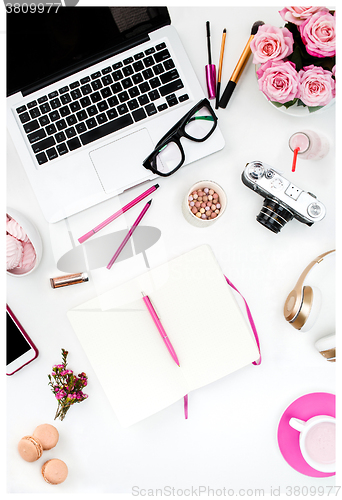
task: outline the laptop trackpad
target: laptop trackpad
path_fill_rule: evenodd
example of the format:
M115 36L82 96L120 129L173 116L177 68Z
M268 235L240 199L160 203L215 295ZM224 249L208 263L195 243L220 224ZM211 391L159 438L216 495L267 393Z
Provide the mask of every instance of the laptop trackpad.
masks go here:
M154 145L148 131L144 128L90 152L90 156L104 190L107 194L131 186L148 179L153 176L152 172L144 168L142 164L145 159L154 149Z

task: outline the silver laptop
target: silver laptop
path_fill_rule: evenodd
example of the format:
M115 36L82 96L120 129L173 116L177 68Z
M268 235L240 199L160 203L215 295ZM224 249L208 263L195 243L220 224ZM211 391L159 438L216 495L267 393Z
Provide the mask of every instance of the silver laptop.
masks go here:
M162 136L192 107L205 96L165 7L62 7L53 11L7 14L7 121L9 131L46 220L53 223L88 208L122 192L156 177L141 164ZM222 148L225 142L219 129L204 143L187 143L186 163L190 163Z

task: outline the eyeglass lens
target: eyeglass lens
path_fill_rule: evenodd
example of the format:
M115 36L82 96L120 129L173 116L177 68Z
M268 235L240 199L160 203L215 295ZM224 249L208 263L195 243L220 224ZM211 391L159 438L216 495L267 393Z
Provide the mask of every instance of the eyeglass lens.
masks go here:
M203 107L192 115L184 127L184 132L190 137L198 140L202 140L209 135L215 124L214 118L210 112L206 107ZM156 165L158 172L166 174L171 172L179 166L182 162L182 153L177 143L171 140L168 144L161 149L156 157Z

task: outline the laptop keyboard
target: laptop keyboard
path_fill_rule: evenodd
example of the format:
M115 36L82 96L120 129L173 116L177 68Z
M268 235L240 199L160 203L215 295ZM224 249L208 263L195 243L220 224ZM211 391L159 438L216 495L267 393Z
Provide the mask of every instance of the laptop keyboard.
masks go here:
M39 166L86 145L148 117L157 114L190 98L185 92L177 97L175 92L184 88L183 83L167 48L164 42L136 54L101 70L21 106L16 110Z

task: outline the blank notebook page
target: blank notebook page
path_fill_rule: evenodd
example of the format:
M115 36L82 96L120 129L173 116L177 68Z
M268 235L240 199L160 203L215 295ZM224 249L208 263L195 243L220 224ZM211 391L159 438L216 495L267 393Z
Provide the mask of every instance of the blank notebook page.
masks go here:
M170 405L192 390L202 387L258 359L259 353L253 336L244 318L209 246L203 245L70 311L68 317L122 425L128 426ZM141 291L149 296L179 359L180 367L172 359L143 301Z

